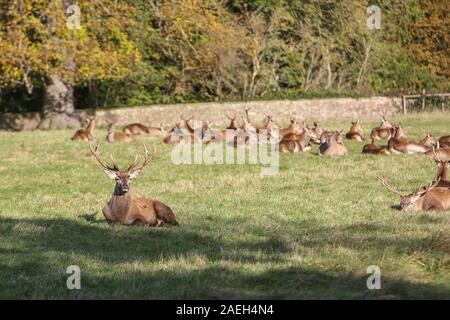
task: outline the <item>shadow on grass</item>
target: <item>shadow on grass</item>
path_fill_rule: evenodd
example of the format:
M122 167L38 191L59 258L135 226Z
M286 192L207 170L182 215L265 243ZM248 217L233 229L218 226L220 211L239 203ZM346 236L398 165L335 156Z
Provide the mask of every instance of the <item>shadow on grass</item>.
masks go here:
M152 228L109 227L100 224L94 216L91 223L83 223L75 220L13 219L0 217L0 251L2 258L0 265L0 298L166 298L213 299L264 298L283 299L336 298L350 299L393 298L448 298L449 293L445 288L408 282L403 279L395 279L382 276L382 290L369 291L366 286L367 275L350 273L326 272L310 268L293 267L276 263L285 262L282 253L290 253L292 249L284 238L273 237L261 242L235 241L205 235L183 227L166 229ZM72 264L78 264L82 271L82 291L67 291L65 284L67 277L65 268ZM249 269L248 265L264 264L264 269ZM305 242L309 246L318 246L323 244ZM161 265L155 268L152 262Z

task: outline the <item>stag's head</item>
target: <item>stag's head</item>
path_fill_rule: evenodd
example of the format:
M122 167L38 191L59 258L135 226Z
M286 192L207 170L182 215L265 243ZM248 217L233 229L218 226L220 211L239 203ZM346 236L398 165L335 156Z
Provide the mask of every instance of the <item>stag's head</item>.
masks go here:
M393 126L385 117L383 113L380 118L381 121L380 126L382 128L392 128Z
M303 131L303 129L301 125L293 118L291 118L290 121L290 127L293 131L294 133L301 134Z
M401 125L400 125L393 128L393 136L397 139L402 139L406 137L406 132Z
M432 182L426 187L422 187L409 194L404 194L400 192L394 187L390 185L386 178L381 178L380 176L379 180L380 179L385 187L390 191L400 196L400 211L413 211L414 207L418 200L428 192L435 188L439 184L440 178Z
M153 153L149 153L146 146L143 144L144 150L144 155L145 155L143 163L140 165L137 164L137 155L134 162L134 163L129 166L127 170L124 171L119 169L119 168L114 161L113 157L111 155L111 165L105 164L100 158L99 149L98 144L94 150L91 144L89 146L91 152L99 163L103 168L106 175L110 178L115 180L116 184L116 190L119 194L123 194L129 191L131 186L132 180L137 177L142 170L151 160L155 152L155 146Z
M436 142L434 135L430 133L427 133L427 134L424 140L424 145L427 146L435 146L437 144L437 140Z

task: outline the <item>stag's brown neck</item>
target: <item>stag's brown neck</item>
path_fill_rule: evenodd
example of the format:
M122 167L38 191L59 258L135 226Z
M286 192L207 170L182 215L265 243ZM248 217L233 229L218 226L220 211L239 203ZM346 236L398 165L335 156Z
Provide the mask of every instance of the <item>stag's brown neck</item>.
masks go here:
M92 134L94 130L94 126L95 122L93 121L91 121L86 128L87 131Z
M115 189L110 202L111 204L111 208L116 212L128 212L128 211L131 207L132 201L132 197L130 189L126 192L123 191L120 186L116 184Z

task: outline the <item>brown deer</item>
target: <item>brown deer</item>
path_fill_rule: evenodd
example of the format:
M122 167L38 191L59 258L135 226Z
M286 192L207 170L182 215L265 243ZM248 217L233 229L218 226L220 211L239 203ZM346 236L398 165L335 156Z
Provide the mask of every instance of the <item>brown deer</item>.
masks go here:
M385 187L390 191L400 196L400 210L403 211L437 210L446 209L450 209L450 189L447 187L439 187L440 179L432 182L426 187L422 187L407 195L401 193L388 183L387 178L379 178L382 182Z
M172 210L166 205L159 201L135 197L131 196L131 184L133 179L137 177L142 170L151 160L155 151L150 155L145 145L144 146L145 158L141 166L136 165L137 156L134 163L125 171L121 171L112 159L112 165L107 165L100 159L98 146L93 150L90 144L90 151L104 169L104 173L110 178L116 181L115 188L112 197L102 211L109 225L116 223L127 225L150 226L177 226L178 223Z
M237 115L232 116L234 117L228 117L227 115L227 117L230 121L230 125L225 129L232 130L236 130L240 127L239 126L237 119Z
M388 148L391 153L405 153L409 154L420 153L424 153L431 149L429 148L413 142L409 142L404 139L405 134L403 129L400 125L399 127L394 127L394 132L393 137L390 138L388 142Z
M363 136L363 129L361 125L359 120L355 121L357 122L351 122L352 124L350 129L346 134L346 138L350 140L358 141L362 141L367 139Z
M389 155L390 153L388 149L387 148L378 146L374 144L367 144L363 146L362 153L373 154Z
M445 135L447 136L441 136L438 141L441 147L448 148L450 148L450 135Z
M93 134L93 133L95 126L96 118L95 116L92 118L86 118L87 125L86 128L81 129L77 130L71 140L86 141L93 141L95 138Z
M393 127L392 123L389 122L385 117L383 113L382 113L380 118L381 122L379 126L379 128L391 128Z
M320 144L321 142L321 137L324 132L325 132L322 128L320 122L316 121L312 124L315 126L311 129L311 141L316 144ZM304 121L304 129L308 129L307 125Z
M142 132L143 132L151 136L153 136L166 135L167 133L165 129L164 129L162 125L158 128L154 127L149 127L139 123L134 123L128 125L124 127L122 131L130 135L138 135Z
M311 150L310 139L311 141L311 132L308 130L304 130L300 135L295 133L290 133L284 136L283 137L279 144L279 152L285 153L287 152L291 153L306 152Z
M294 119L290 119L290 124L287 128L283 128L279 129L279 134L281 137L286 135L290 133L301 134L303 131L303 129L298 122Z
M410 141L413 143L415 143L422 146L430 148L436 145L436 141L434 137L435 136L430 133L427 133L427 134L423 139L415 141Z
M441 148L439 142L437 142L436 148L425 152L425 155L430 158L434 158L434 154L435 155L440 159L450 160L450 148Z
M179 143L183 141L192 142L194 141L194 135L188 131L182 129L181 126L181 122L177 122L175 125L166 136L163 140L163 143L168 144L174 144Z
M433 158L438 168L436 176L436 179L440 179L440 181L438 185L438 187L445 187L450 188L450 182L448 178L449 165L450 161L448 160L441 160L433 148L432 153L433 151Z
M375 140L384 140L382 139L389 140L393 135L393 125L385 118L384 114L382 114L380 119L381 121L380 125L372 130L370 136L372 140L373 145Z
M347 149L343 142L342 134L342 130L340 131L334 131L323 133L321 137L321 143L319 147L319 156L345 156L349 153Z
M108 125L107 132L106 141L109 143L114 143L118 141L125 142L130 142L134 140L132 135L124 132L117 132L114 130L115 122L111 122L107 120Z

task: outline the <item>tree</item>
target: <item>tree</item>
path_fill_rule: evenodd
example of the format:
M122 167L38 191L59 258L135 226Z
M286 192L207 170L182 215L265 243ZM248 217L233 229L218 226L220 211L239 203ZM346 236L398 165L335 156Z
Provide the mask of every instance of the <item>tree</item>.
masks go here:
M74 85L94 79L121 79L131 71L133 62L139 59L139 53L127 34L127 28L132 27L133 9L124 1L97 0L93 1L78 1L76 7L74 0L16 0L14 1L1 1L0 6L0 68L0 87L24 85L28 92L32 92L35 83L41 81L45 90L43 113L43 120L39 127L44 129L52 128L78 127L80 123L74 112ZM80 24L76 24L79 12Z

